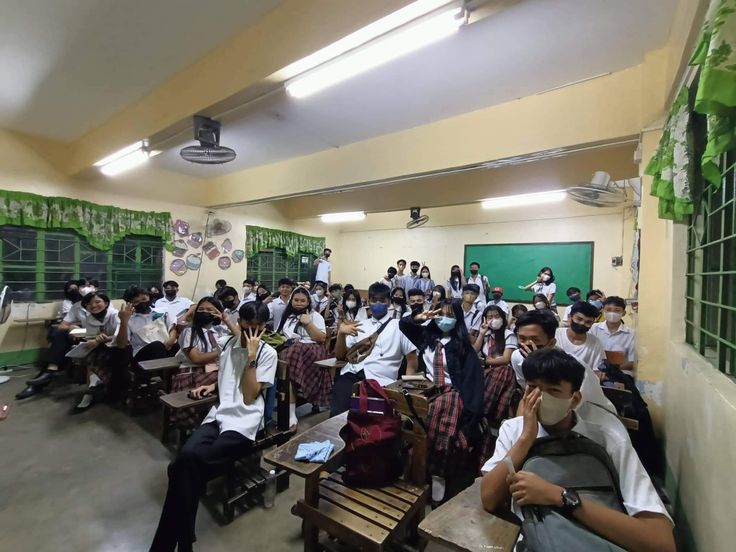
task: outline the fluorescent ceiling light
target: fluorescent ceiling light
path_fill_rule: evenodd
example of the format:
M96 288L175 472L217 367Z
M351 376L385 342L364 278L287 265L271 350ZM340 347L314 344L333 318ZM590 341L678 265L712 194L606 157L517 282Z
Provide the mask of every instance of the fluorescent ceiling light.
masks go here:
M361 211L357 212L353 212L333 213L319 215L323 223L331 223L346 222L363 220L366 216L364 212Z
M108 176L115 176L142 164L146 162L149 158L159 154L162 151L147 151L145 141L139 141L116 152L98 161L93 165L98 167L102 173Z
M291 96L301 98L309 95L371 69L437 41L456 32L464 21L460 16L462 8L452 8L401 29L362 47L347 53L335 60L287 82L286 89Z
M277 76L278 80L286 80L310 70L401 26L427 14L449 3L451 0L418 0L382 18L299 60L278 71Z
M482 201L482 208L487 209L502 208L518 206L526 206L536 204L552 203L562 201L566 196L566 190L556 190L554 191L523 194L486 199Z

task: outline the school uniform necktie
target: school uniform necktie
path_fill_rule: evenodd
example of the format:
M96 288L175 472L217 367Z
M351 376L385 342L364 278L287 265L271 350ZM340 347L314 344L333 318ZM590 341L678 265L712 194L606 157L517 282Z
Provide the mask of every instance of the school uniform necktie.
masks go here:
M218 344L214 334L212 330L208 330L207 332L210 345L213 351L217 348Z
M443 346L442 342L438 340L436 344L433 366L433 382L439 387L444 386L445 382L444 363Z
M495 349L495 337L494 333L490 333L488 341L487 340L488 346L486 356L488 358L493 358L493 353Z

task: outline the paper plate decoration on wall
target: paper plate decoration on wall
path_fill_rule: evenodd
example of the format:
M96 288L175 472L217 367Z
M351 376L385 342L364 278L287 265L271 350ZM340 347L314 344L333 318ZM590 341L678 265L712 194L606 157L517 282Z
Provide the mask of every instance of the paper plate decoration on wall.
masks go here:
M237 249L233 251L231 256L234 263L240 263L244 258L244 251L239 249Z
M232 249L232 244L231 239L227 238L222 242L221 247L221 249L224 254L229 254Z
M179 239L174 241L173 246L174 244L174 249L172 253L175 257L183 257L188 249L185 240Z
M170 269L175 275L179 276L183 276L187 271L187 267L182 259L174 259L170 264Z
M214 242L208 241L203 247L204 252L210 260L213 260L219 256L220 252Z
M220 269L225 270L231 267L231 260L229 257L225 256L221 256L218 260L218 265Z
M177 235L182 236L189 236L189 223L178 218L174 224L174 229Z
M197 270L201 267L202 261L201 254L191 254L187 256L186 261L186 267L191 270Z
M203 241L203 236L201 232L191 233L187 242L191 247L197 249L202 245Z
M206 232L207 236L217 236L227 234L232 228L232 224L228 221L216 218L208 223L206 228Z

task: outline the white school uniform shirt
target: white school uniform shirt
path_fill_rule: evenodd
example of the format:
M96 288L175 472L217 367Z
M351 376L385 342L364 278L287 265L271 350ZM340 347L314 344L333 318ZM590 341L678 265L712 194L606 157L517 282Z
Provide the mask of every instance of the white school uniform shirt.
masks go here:
M327 260L323 259L319 259L316 271L315 281L319 281L329 283L329 277L331 270L331 263Z
M79 303L79 309L73 307L67 315L64 320L70 323L78 325L86 330L88 337L96 336L103 333L109 337L116 336L119 328L120 322L118 315L118 310L111 305L108 306L105 316L102 320L99 320L81 307L81 303ZM114 340L106 344L110 346L114 345Z
M518 348L518 338L514 332L507 328L504 333L504 343L505 341L504 351L510 349L515 352ZM485 335L483 341L482 346L480 351L484 358L488 358L488 348L492 330L489 330ZM503 355L497 353L495 350L491 352L491 358L496 358Z
M252 292L246 296L244 296L240 303L239 302L238 308L246 303L256 301L257 297L256 292Z
M585 412L576 411L576 422L573 430L604 447L617 471L625 509L630 516L643 512L650 512L665 515L672 524L672 520L641 463L630 441L627 431L614 416L594 407ZM506 457L512 447L520 439L523 429L523 417L516 417L503 422L500 428L493 456L482 466L482 474L487 473ZM512 510L523 521L523 515L521 509L512 498ZM538 424L537 437L543 437L549 435L542 425Z
M486 297L486 286L488 286L488 278L484 275L478 274L475 276L470 275L467 279L467 284L474 284L479 286L480 292L478 297L478 301L483 305L485 305L487 300Z
M367 308L362 306L357 308L357 312L354 316L350 311L346 310L344 312L344 319L352 321L363 321L368 319Z
M274 331L278 330L282 317L287 305L288 299L285 302L280 296L268 303L268 307L270 312L270 319L272 322Z
M593 324L589 333L599 339L605 351L623 352L627 362L637 362L637 357L634 330L620 322L619 328L613 332L610 331L605 321Z
M224 337L229 338L229 335L225 336L221 335L213 327L207 328L203 328L204 341L195 333L192 340L192 327L186 327L179 336L178 343L181 349L177 354L177 358L181 361L181 365L185 367L200 366L191 361L186 351L190 348L195 348L203 353L212 352L218 350L210 343L210 334L214 337L214 341L219 343L220 339Z
M599 370L600 365L605 357L605 353L602 345L599 339L593 335L590 331L586 333L586 339L585 343L578 345L571 342L567 335L568 328L558 328L555 333L555 337L557 344L557 348L561 349L574 357L583 364L591 367L595 370Z
M61 318L63 319L69 311L74 303L70 300L65 298L62 302L61 311Z
M311 306L313 310L316 310L321 313L328 305L329 301L329 296L325 295L320 299L315 294L311 294Z
M153 313L142 314L140 313L134 313L130 318L128 322L128 340L133 350L133 355L136 355L141 349L148 344L137 334L141 329L149 324L153 321Z
M317 343L309 335L306 328L299 323L299 315L290 315L288 319L285 322L281 333L288 339L295 339L302 343ZM323 332L326 332L326 327L324 318L318 313L313 311L309 313L312 319L312 322L316 328Z
M396 308L391 304L388 309L388 314L390 318L395 319L399 319L406 316L410 315L411 311L407 304L405 311L401 313L400 309Z
M427 347L424 351L423 356L425 367L425 375L430 381L434 382L434 362L437 350L431 350ZM450 342L451 337L444 337L439 340L443 344L442 355L443 368L445 384L448 385L452 383L448 369L446 355L444 347Z
M476 302L469 311L465 311L463 307L465 324L468 332L474 331L472 330L478 331L480 328L482 316L482 312L483 308L479 302Z
M172 325L176 323L179 313L188 309L193 303L189 298L178 296L171 300L170 300L165 297L157 300L154 305L153 310L158 313L167 314L168 318L168 323Z
M502 310L508 316L510 310L507 303L502 299L497 300L499 301L492 299L486 303L486 307L492 305L496 306Z
M75 324L81 327L84 327L84 321L87 315L87 313L81 305L81 301L72 304L69 309L63 317L63 321L71 324Z
M203 424L214 422L218 424L219 432L234 431L253 441L257 433L263 426L265 402L263 396L263 390L273 385L276 375L278 356L274 348L262 342L257 355L256 378L263 388L252 404L246 406L240 386L241 380L249 362L247 348L243 348L240 339L233 339L232 344L226 346L229 337L223 337L219 343L220 347L225 347L220 358L220 369L218 375L218 390L219 404L212 407L203 421Z
M556 283L537 282L531 287L532 291L536 294L542 294L546 297L553 293L557 294L556 293ZM556 306L556 294L551 304L552 307Z
M412 343L399 329L399 320L391 319L387 313L381 320L377 320L373 317L367 320L363 321L356 336L346 336L346 345L348 349L363 339L377 332L383 323L389 321L378 337L375 345L369 356L360 363L356 365L349 363L342 368L341 373L358 373L363 369L366 379L376 379L380 385L385 386L398 379L398 374L403 358L412 352L416 351L416 347Z
M407 293L411 289L415 287L415 283L419 276L415 275L411 273L406 274L402 276L396 276L399 280L399 286L403 288Z
M463 280L461 279L459 286L457 290L452 287L452 281L447 279L446 286L446 291L452 299L461 299L462 297Z
M571 312L573 306L572 304L567 306L564 312L562 320L563 322L567 322L569 320Z

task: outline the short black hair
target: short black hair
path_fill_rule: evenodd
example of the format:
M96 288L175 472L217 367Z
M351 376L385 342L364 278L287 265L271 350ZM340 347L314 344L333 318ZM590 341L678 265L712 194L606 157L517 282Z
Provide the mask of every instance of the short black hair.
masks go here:
M255 281L253 279L245 278L247 279L243 280L243 285L249 284L249 285L253 286L255 285Z
M343 287L343 291L346 292L351 291L355 289L353 285L349 283Z
M566 292L566 296L567 294L568 296L574 293L581 293L581 291L579 288L575 287L569 287Z
M328 291L332 292L335 291L342 291L342 285L338 283L334 283L329 286Z
M163 286L164 288L168 286L169 287L174 287L179 288L179 284L176 281L170 280L165 282L164 281Z
M150 299L150 292L142 287L131 285L124 291L122 296L123 300L127 302L131 302L135 298L141 295L147 295Z
M465 292L467 291L475 293L480 296L480 289L479 285L475 284L467 284L463 286L462 291Z
M392 266L387 269L387 274L392 274L396 275L397 273L397 269L394 267Z
M397 265L403 262L405 264L406 264L406 260L404 259L398 259L396 263Z
M570 316L579 313L587 317L596 319L599 315L599 310L593 305L586 301L578 301L572 305L570 312Z
M332 252L333 251L329 248L324 248L323 251L323 253L329 251L331 254Z
M233 287L229 286L224 286L217 291L215 295L216 298L221 300L225 297L229 296L233 296L238 297L238 293Z
M326 282L322 281L316 281L311 285L312 289L313 289L319 286L320 287L326 290L327 290L328 286Z
M294 281L289 278L282 278L278 280L277 287L279 287L283 285L288 285L292 287L294 287Z
M549 272L550 274L550 279L548 280L548 284L554 282L555 278L554 273L551 267L548 266L544 266L539 270L538 275L540 275L545 272Z
M371 297L390 300L390 289L387 285L380 283L374 283L369 287L368 291L369 301Z
M222 287L227 286L227 284L226 280L222 279L218 279L215 283L215 286L218 287Z
M612 305L624 309L626 308L626 301L622 298L618 296L608 296L603 303L604 306L608 305Z
M563 351L555 348L541 348L529 354L523 361L522 370L524 377L527 381L540 380L549 384L558 384L564 381L568 382L572 385L573 391L579 391L585 376L585 368L574 357Z
M421 264L417 261L411 261L410 266L415 266L419 267L420 265Z
M81 306L86 309L86 308L92 300L93 298L98 297L102 299L109 307L110 301L109 297L105 294L100 292L95 291L87 294L81 299Z
M602 291L598 289L593 289L587 292L586 299L590 299L592 297L601 297L604 295Z
M559 325L558 321L551 311L547 310L543 310L533 309L522 314L516 321L516 330L522 327L532 325L539 325L542 329L547 337L551 339L555 337L555 333Z
M266 305L261 302L255 302L251 301L244 304L240 307L238 312L240 321L241 320L248 322L256 321L261 324L267 323L270 317L270 311L267 305Z
M420 295L424 297L425 293L420 289L416 288L410 288L406 296L410 298L414 296L420 296Z
M518 318L520 316L524 313L528 312L528 308L525 305L521 304L515 304L511 309L511 314L514 318Z
M475 262L471 262L469 266L473 266L474 265L478 266L479 269L480 267L480 263L473 261Z

